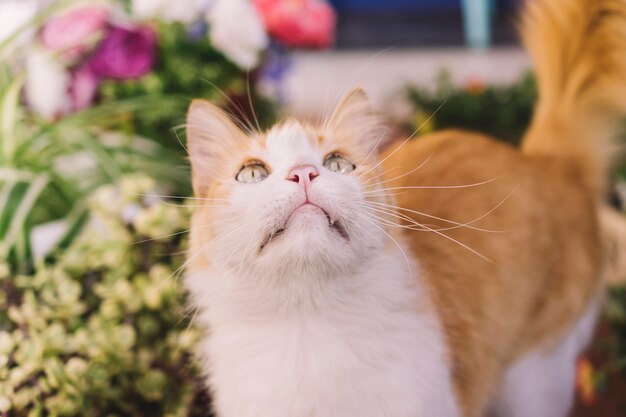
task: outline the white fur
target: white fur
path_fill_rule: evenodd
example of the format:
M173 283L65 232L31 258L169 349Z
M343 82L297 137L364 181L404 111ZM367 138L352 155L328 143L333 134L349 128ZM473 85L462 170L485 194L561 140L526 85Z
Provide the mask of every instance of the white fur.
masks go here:
M493 411L493 416L512 417L564 417L568 415L574 402L576 362L578 357L591 340L596 321L598 307L595 301L573 327L567 336L555 346L547 348L535 350L510 367L505 373L501 387L494 404Z
M460 415L452 391L450 368L442 332L419 279L419 265L409 264L401 250L389 237L383 227L362 216L363 189L358 175L367 168L361 167L348 175L330 172L321 165L325 154L333 149L315 149L306 139L306 133L297 123L270 132L265 150L259 146L250 157L269 162L271 175L259 184L241 184L229 179L232 190L227 205L216 213L217 238L207 242L202 253L211 263L209 269L192 273L185 279L193 301L199 309L198 320L208 329L208 335L200 346L218 417L453 417ZM312 181L308 198L345 226L351 239L347 240L329 226L327 218L318 210L304 210L291 214L305 199L302 186L285 179L290 167L308 163L319 170L320 175ZM260 246L268 232L286 224L285 232L260 250Z

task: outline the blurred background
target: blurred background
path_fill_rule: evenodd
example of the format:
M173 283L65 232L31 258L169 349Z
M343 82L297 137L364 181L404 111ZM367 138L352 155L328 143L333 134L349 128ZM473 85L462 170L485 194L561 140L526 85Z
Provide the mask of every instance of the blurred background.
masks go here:
M357 85L365 87L396 136L421 135L443 128L457 127L486 132L515 146L530 119L536 96L530 62L516 37L515 20L522 0L0 0L0 416L211 416L210 403L192 353L199 334L194 325L195 312L187 310L179 276L183 273L191 195L184 134L185 111L192 98L206 98L224 107L245 125L264 128L284 114L318 121L346 91ZM575 416L626 416L626 289L612 288L596 340L577 365ZM616 169L613 205L620 207L624 169Z

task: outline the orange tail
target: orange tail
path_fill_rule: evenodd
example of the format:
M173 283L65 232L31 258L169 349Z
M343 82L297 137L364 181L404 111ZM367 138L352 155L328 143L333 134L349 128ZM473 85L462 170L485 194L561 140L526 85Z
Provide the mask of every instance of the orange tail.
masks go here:
M586 185L599 195L605 190L608 166L614 153L614 139L626 112L626 0L528 0L526 9L522 19L522 38L535 64L539 94L539 99L531 126L523 141L522 149L527 155L552 156L569 159Z

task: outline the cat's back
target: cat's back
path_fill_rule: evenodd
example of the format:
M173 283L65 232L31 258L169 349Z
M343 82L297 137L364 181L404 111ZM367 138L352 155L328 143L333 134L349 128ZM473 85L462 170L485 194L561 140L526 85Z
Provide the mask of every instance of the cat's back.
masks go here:
M417 230L403 230L403 234L419 264L444 326L454 366L455 382L462 402L467 410L481 410L505 367L528 350L560 337L586 308L599 278L600 245L593 202L566 163L556 159L530 159L511 147L481 135L458 131L445 131L409 142L396 152L397 144L391 146L383 156L387 192L394 197L402 215L410 217L413 221L403 220L403 224Z

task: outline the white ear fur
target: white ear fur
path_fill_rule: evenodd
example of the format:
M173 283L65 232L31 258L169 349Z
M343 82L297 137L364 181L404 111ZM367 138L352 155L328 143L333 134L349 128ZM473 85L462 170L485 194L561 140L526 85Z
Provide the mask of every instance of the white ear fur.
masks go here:
M370 101L365 91L361 88L355 88L345 95L335 109L327 123L327 127L332 130L344 134L353 140L355 144L363 149L367 152L382 142L381 136L384 132L379 118L372 109Z
M186 134L187 140L187 147L192 168L192 183L195 194L200 196L205 194L208 185L218 172L217 166L224 157L235 150L237 142L247 139L245 134L238 128L224 111L205 100L196 99L192 101L187 114Z

